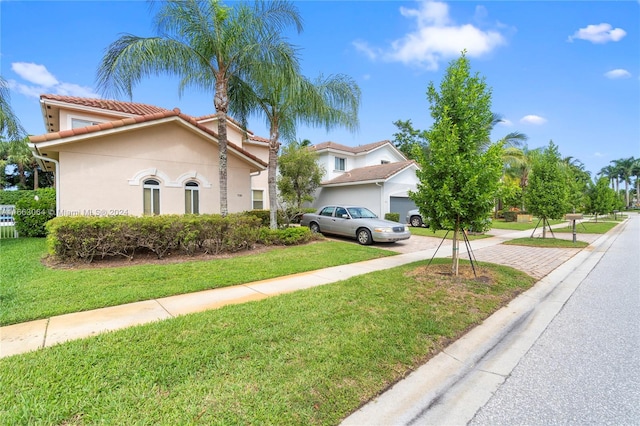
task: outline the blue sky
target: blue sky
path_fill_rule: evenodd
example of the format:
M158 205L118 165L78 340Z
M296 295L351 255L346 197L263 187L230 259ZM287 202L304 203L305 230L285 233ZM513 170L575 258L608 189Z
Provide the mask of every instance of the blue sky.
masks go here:
M496 140L514 130L529 135L528 148L546 146L552 139L563 155L577 158L594 174L615 159L640 155L640 2L636 1L483 1L297 1L304 24L303 34L290 34L290 41L301 48L303 71L308 77L341 73L351 75L362 89L359 132L353 134L340 129L328 133L323 129L300 127L297 138L319 143L328 140L352 146L393 138L395 120L411 120L417 129L428 129L432 124L425 92L430 81L438 87L448 64L466 48L473 72L478 72L492 89L492 110L502 115L506 122L496 126L492 137ZM30 134L42 134L45 130L38 103L39 94L48 93L76 96L100 97L95 84L96 70L107 46L125 32L145 37L155 35L147 1L0 1L0 73L10 83L12 108ZM177 78L149 78L135 88L131 101L179 109L196 117L214 112L211 94L188 90L179 98ZM260 136L269 136L262 118L252 118L248 127Z

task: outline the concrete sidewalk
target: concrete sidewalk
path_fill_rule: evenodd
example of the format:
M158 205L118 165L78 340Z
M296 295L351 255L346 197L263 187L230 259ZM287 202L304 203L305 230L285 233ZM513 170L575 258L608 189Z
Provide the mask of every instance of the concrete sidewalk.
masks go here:
M404 253L399 255L350 264L235 286L138 302L88 311L62 315L40 320L0 327L0 358L35 350L67 341L91 336L123 328L171 318L176 316L218 308L227 305L240 303L336 282L358 275L394 267L434 257L449 257L452 245L446 240L436 253L437 245L434 238L414 236L410 239L387 247ZM511 232L497 232L497 236L472 242L472 250L477 260L503 264L520 269L537 278L542 278L579 252L579 249L551 249L516 246L499 246L505 240L531 236L531 230ZM466 251L463 244L460 252L463 257ZM582 234L579 239L584 240L590 234ZM423 249L417 248L426 245L433 248Z

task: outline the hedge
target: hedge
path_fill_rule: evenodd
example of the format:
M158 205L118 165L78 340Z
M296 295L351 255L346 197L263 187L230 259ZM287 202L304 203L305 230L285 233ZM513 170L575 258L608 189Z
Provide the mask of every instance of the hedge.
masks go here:
M20 198L15 203L15 208L14 217L16 230L21 237L44 237L46 234L45 225L48 221L56 216L56 198L55 189L51 188L44 188L33 191L14 191L22 193Z
M173 252L192 254L198 253L215 254L251 249L258 243L271 244L297 244L311 240L311 232L305 228L292 231L288 229L265 231L259 218L245 214L232 214L225 216L211 214L209 215L167 215L138 217L128 216L100 217L57 217L47 223L47 242L49 253L60 262L81 260L90 263L94 258L117 257L133 259L136 254L144 252L154 253L159 259Z

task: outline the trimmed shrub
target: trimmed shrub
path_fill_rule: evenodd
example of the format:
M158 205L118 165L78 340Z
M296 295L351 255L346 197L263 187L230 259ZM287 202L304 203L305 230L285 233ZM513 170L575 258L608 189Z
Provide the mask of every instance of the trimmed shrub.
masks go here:
M132 259L136 253L148 251L161 258L174 251L192 254L199 252L215 254L253 248L260 238L260 220L253 216L237 214L224 217L217 215L171 215L136 217L124 216L102 217L58 217L48 222L46 227L49 253L58 259L64 261L82 260L90 263L95 258L101 258L118 256Z
M398 213L386 213L384 217L384 219L396 222L400 222L400 214Z
M34 191L19 191L23 193L29 192L29 195L24 195L15 202L15 210L14 217L16 229L20 237L46 237L45 223L56 216L56 197L54 188L45 188Z
M309 242L314 236L312 232L306 227L292 227L273 230L265 227L260 230L260 242L266 245L295 245Z
M29 198L33 199L33 197L37 194L35 190L0 190L0 205L16 205L19 200L23 198Z

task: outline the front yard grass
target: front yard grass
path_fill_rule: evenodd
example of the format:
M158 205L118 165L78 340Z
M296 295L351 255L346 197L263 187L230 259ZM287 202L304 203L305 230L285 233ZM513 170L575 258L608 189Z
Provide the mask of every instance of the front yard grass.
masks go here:
M427 269L425 261L351 278L342 282L122 330L0 360L0 402L0 416L5 424L252 424L335 425L363 404L405 376L534 283L534 279L512 268L481 263L480 279L458 279L442 273L450 269L450 259L436 259ZM467 262L461 261L461 270L469 269Z
M0 325L6 325L68 313L94 309L179 294L240 284L391 255L396 253L377 248L360 246L349 242L323 241L302 246L282 247L260 253L208 260L197 260L179 263L76 269L50 269L40 262L46 251L44 239L23 239L2 240L0 303Z

